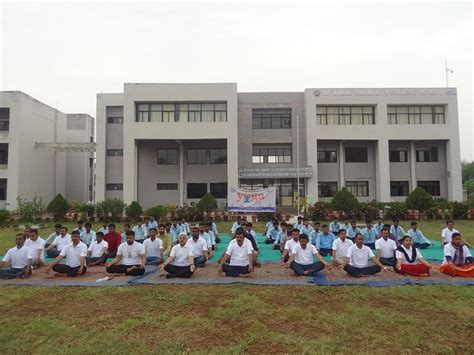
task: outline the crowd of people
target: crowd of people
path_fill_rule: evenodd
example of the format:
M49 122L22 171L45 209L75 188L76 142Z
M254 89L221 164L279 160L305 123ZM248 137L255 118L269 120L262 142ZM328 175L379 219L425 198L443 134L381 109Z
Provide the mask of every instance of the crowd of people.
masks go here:
M54 272L72 277L78 277L86 273L89 267L102 266L111 275L142 276L145 272L147 265L157 265L167 278L181 277L186 278L192 277L197 268L204 267L218 250L219 236L216 223L210 218L205 222L190 226L185 220L164 224L157 221L152 217L147 217L144 222L139 221L136 225L124 224L122 233L117 232L115 223L104 224L96 233L90 223L78 222L76 228L69 234L67 226L55 224L55 231L45 239L41 238L36 228L27 228L15 238L16 246L8 250L0 265L0 278L26 278L44 265L46 273ZM297 276L314 276L323 269L342 269L353 277L373 275L382 271L418 276L429 276L433 266L423 258L420 249L432 248L432 243L417 227L417 222L411 222L411 229L406 232L395 218L392 224L383 224L381 219L374 224L368 219L362 229L353 221L344 220L341 224L335 217L329 225L315 222L312 226L307 219L299 217L294 225L272 219L265 227L265 243L272 244L274 251L280 253L283 266L292 269ZM231 277L247 276L260 265L259 256L260 251L253 225L238 216L230 231L232 238L217 262L217 271ZM474 260L469 250L469 245L455 228L453 221L447 221L447 226L441 233L441 244L444 248L444 257L439 271L454 276L474 277ZM45 255L52 259L51 263L45 264Z

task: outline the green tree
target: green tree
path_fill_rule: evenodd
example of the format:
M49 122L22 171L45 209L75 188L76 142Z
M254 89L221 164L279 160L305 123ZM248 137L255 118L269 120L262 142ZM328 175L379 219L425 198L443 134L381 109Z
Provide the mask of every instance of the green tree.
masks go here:
M117 221L122 214L126 206L123 200L116 198L108 198L103 201L96 203L96 213L100 220L105 221Z
M143 211L142 207L140 205L137 201L132 201L129 206L128 205L125 209L125 211L127 218L137 221L140 217Z
M360 208L360 204L356 197L345 187L342 187L334 196L330 204L333 209L339 211L347 212L359 209Z
M198 203L196 207L198 211L203 212L209 212L217 209L217 202L215 197L209 193L206 193L203 197Z
M68 211L70 207L70 206L68 202L61 194L57 194L49 204L48 203L47 210L48 212L52 212L56 220L61 219L63 219L65 215Z
M41 199L35 195L32 201L28 201L27 199L23 199L18 196L17 199L17 210L20 215L21 221L32 221L35 219L39 218L44 210L44 206Z
M464 182L463 187L463 188L467 190L467 194L469 195L473 193L474 193L474 178L469 180L468 180Z
M461 163L462 169L462 181L463 183L469 180L474 180L474 161L472 162L467 162L465 161Z
M433 206L434 202L432 195L427 192L421 187L416 187L408 196L406 200L406 206L408 209L417 210L423 212L429 209Z

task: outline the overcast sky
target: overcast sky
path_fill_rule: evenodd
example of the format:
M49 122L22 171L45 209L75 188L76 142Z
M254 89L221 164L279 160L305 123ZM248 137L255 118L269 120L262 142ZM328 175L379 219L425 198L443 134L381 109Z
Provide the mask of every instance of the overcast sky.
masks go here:
M458 88L462 159L474 160L473 91L473 11L471 2L383 4L377 3L312 4L258 3L216 4L208 3L140 3L104 3L44 3L40 4L8 3L2 5L0 90L20 90L67 113L85 112L95 116L95 100L97 92L122 92L124 82L237 82L239 91L301 91L310 87L445 87L444 58L455 72L450 77L450 85Z

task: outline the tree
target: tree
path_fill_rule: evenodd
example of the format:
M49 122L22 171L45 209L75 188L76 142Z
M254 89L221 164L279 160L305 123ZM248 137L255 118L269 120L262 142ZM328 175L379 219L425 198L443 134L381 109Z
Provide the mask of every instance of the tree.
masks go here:
M467 181L473 179L474 181L474 162L463 162L461 163L462 169L462 181L463 183Z
M140 205L137 201L132 201L128 207L126 207L125 211L127 218L137 221L140 217L143 211L142 207Z
M474 193L474 178L469 180L468 180L464 182L463 187L465 189L466 189L468 195Z
M115 198L108 198L103 201L96 203L96 213L100 220L105 221L117 221L125 209L126 205L121 199Z
M44 210L44 206L41 198L39 198L35 195L32 201L28 201L27 199L23 199L18 196L17 199L17 209L19 214L22 221L32 221L36 218L39 218L41 214Z
M351 211L356 210L360 208L360 204L356 197L345 187L342 187L334 196L331 202L331 206L334 210L341 211L345 213Z
M70 207L69 203L68 202L61 194L57 194L49 204L48 203L47 210L48 212L52 212L56 220L63 219L65 215L68 211Z
M417 210L423 212L427 210L433 206L434 202L433 197L421 187L417 187L409 194L406 200L406 206L408 209Z
M198 211L203 212L209 212L217 209L217 202L215 197L209 193L206 193L198 203L196 207Z

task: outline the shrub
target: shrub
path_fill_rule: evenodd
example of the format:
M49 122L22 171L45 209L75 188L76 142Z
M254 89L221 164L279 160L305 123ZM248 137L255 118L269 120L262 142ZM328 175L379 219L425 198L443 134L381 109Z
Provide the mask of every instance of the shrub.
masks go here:
M125 211L127 218L135 221L139 220L141 215L143 212L143 210L139 203L136 201L132 201L129 206L128 205L125 209Z
M360 217L366 220L368 219L375 220L380 217L379 216L379 207L377 203L375 202L371 202L367 203L361 203L360 206L361 215Z
M68 202L61 194L57 194L51 201L47 207L47 211L53 213L54 217L54 219L59 220L64 218L65 214L69 211L70 207L69 203Z
M468 197L468 203L470 208L474 208L474 193L471 193Z
M405 202L392 202L384 204L384 209L386 210L385 214L385 218L388 219L392 219L396 218L401 219L406 219L408 212Z
M445 210L446 209L452 209L453 207L453 203L444 198L434 198L433 201L433 207L439 209Z
M108 198L103 201L97 203L95 207L97 215L101 221L117 221L122 214L126 206L123 200L116 198Z
M184 206L186 207L178 207L176 210L176 215L178 219L180 219L184 218L186 221L191 222L201 221L203 218L203 213L197 210L197 208L189 206Z
M44 206L41 198L39 198L35 195L32 201L28 201L27 199L23 199L18 196L17 199L17 210L20 215L20 219L23 221L32 221L35 219L39 219L44 210Z
M453 218L456 219L466 219L468 215L469 207L468 203L460 202L455 201L454 203L453 201Z
M217 202L215 197L209 193L206 193L203 197L198 203L196 207L198 211L203 212L209 212L217 209Z
M155 217L156 220L160 220L163 216L166 216L167 211L167 207L163 205L157 205L146 210L145 213L146 216L151 216Z
M428 219L440 219L444 217L439 211L440 211L439 208L435 207L434 207L427 209L426 214ZM445 219L451 219L451 217L449 217Z
M308 208L307 215L308 219L312 220L313 221L319 221L328 220L329 211L331 207L331 204L326 202L317 202L313 205L310 205Z
M80 206L79 211L80 212L86 213L88 217L92 217L95 211L96 207L96 205L92 203L88 202L90 203L85 203Z
M9 224L10 212L6 210L0 210L0 225L3 226Z
M360 204L358 200L354 196L346 187L342 187L334 196L330 204L333 209L338 211L342 211L346 213L350 211L356 210L360 208Z
M409 194L405 202L408 209L417 210L421 212L426 211L433 206L433 200L432 196L421 187L417 187Z
M70 200L72 201L68 201L69 205L69 212L82 212L80 210L83 204L80 202L76 200Z

